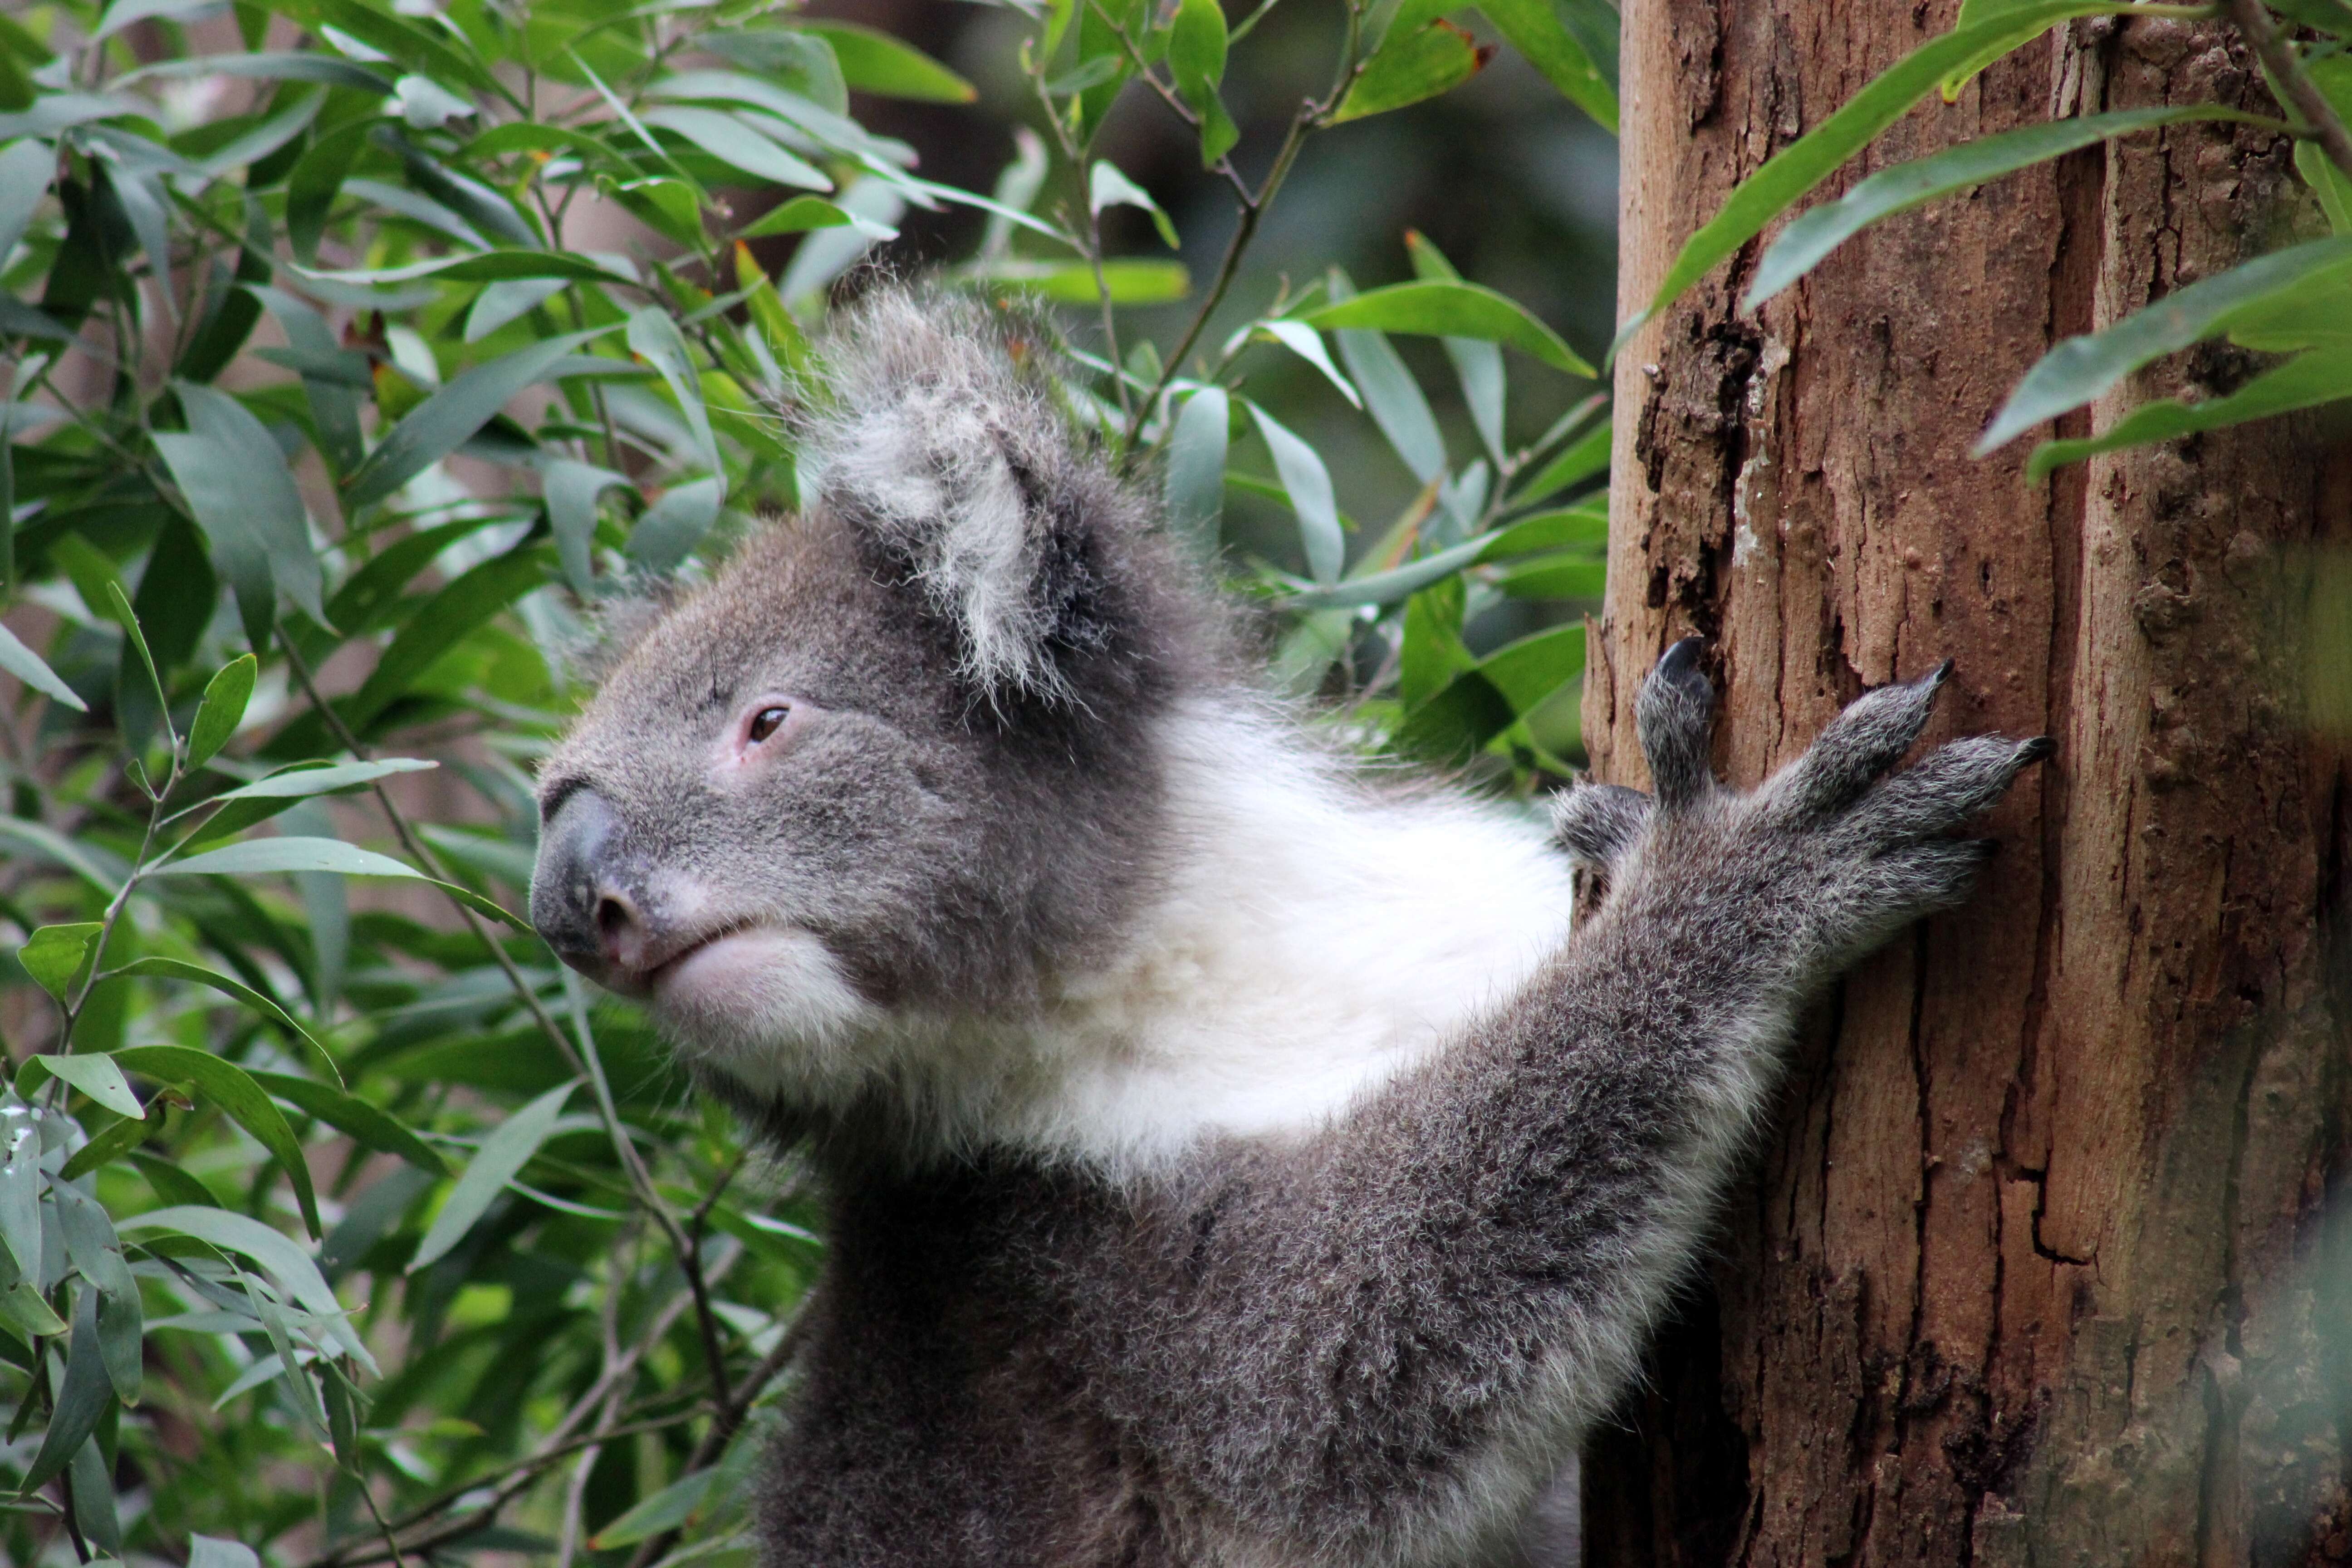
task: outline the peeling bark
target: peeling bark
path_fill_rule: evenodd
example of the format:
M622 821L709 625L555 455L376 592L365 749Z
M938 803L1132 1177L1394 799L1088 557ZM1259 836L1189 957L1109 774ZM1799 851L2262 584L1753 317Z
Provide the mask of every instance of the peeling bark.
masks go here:
M1587 1561L1611 1563L2278 1564L2352 1560L2346 1425L2352 1414L2352 1228L2343 1213L2352 1079L2331 944L2348 837L2345 748L2305 722L2301 636L2326 552L2352 545L2352 457L2292 420L2111 456L2027 487L2023 442L1979 462L1968 448L2019 376L2058 338L2102 325L2275 241L2297 220L2285 143L2243 126L2183 125L2042 167L1874 227L1755 316L1735 311L1753 246L1650 326L1620 360L1609 596L1593 633L1584 728L1601 777L1643 784L1630 699L1651 662L1677 636L1707 635L1725 700L1717 763L1743 784L1786 762L1862 689L1958 660L1932 741L1982 729L2056 736L2060 751L1988 824L2003 846L1976 903L1873 959L1819 1015L1790 1075L1781 1118L1735 1204L1701 1295L1660 1341L1652 1384L1586 1458ZM1840 0L1641 0L1625 13L1622 310L1642 305L1682 240L1762 160L1953 18L1951 0L1895 9ZM2213 99L2268 110L2258 73L2220 25L2102 18L2057 34L1900 123L1843 178L2053 114ZM2157 364L2061 432L2104 428L2138 400L2242 380L2246 357L2221 349Z

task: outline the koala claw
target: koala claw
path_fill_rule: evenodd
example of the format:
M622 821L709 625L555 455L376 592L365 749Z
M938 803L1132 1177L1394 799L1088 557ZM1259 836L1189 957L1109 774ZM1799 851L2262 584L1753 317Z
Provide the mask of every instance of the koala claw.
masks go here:
M1713 791L1714 784L1707 759L1714 691L1699 660L1703 639L1686 637L1667 649L1643 684L1636 701L1636 727L1651 772L1659 807L1670 813L1686 809Z

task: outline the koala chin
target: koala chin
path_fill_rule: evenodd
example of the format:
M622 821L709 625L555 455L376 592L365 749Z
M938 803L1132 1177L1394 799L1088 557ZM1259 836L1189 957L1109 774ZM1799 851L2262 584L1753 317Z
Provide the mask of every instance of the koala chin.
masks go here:
M1633 1373L1643 1337L1687 1268L1804 999L1907 922L1962 900L1988 847L1953 834L1997 800L2046 742L1964 739L1899 772L1947 671L1865 694L1793 764L1746 795L1719 785L1706 764L1712 692L1695 642L1669 648L1640 694L1638 725L1656 794L1584 784L1555 798L1550 834L1453 788L1346 762L1258 685L1221 608L1158 523L1066 420L1039 334L956 300L883 289L835 331L803 459L803 510L746 542L723 572L639 630L544 772L532 921L567 963L648 1007L695 1079L773 1138L805 1147L828 1181L831 1244L794 1404L762 1492L767 1565L1469 1565L1521 1562L1520 1521ZM1571 871L1582 865L1603 890L1570 932Z

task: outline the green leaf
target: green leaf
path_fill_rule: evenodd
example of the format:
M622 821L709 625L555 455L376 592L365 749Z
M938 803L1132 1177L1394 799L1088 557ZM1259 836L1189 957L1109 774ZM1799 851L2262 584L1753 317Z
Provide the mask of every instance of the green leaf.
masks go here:
M1463 337L1504 343L1569 374L1591 377L1597 374L1550 329L1513 300L1482 285L1443 279L1423 279L1367 291L1349 300L1332 301L1292 318L1322 328L1361 328L1410 334Z
M1049 300L1068 303L1092 305L1098 300L1094 269L1085 262L1050 263L1008 258L978 264L970 270L972 276L1024 287ZM1180 262L1115 259L1102 262L1103 284L1113 302L1121 305L1165 303L1183 299L1190 290L1189 271Z
M967 103L977 100L977 88L945 66L885 32L849 22L811 19L799 24L804 30L824 39L831 47L848 87L882 97L928 102Z
M1448 462L1443 439L1423 393L1384 334L1361 328L1336 331L1340 357L1379 428L1415 479L1426 486L1444 473ZM1334 268L1329 274L1329 293L1334 300L1354 299L1356 292L1343 274Z
M706 466L719 474L720 461L701 391L698 367L675 320L661 307L646 306L631 314L626 326L626 342L632 351L659 371L685 416Z
M2027 373L1974 449L1980 457L2036 426L2093 400L2129 373L2166 354L2227 330L2231 314L2281 298L2340 268L2352 268L2352 236L2311 241L2262 257L2178 289L2097 333L2069 338L2053 348Z
M1609 353L1612 358L1642 326L1852 157L1956 70L1973 70L2069 18L2129 9L2110 0L2029 0L1995 16L1929 40L1873 79L1819 125L1771 157L1731 193L1715 216L1694 234L1673 260L1647 306L1622 325Z
M72 1182L134 1151L159 1124L143 1119L121 1119L92 1139L62 1165L58 1173L61 1180ZM194 1182L194 1178L183 1176L184 1181Z
M422 874L399 860L337 840L320 837L278 837L247 841L150 867L145 875L226 875L247 876L297 872L330 872L361 876L419 878Z
M0 258L9 256L27 228L57 171L58 152L42 141L27 139L0 149Z
M1107 159L1094 162L1089 175L1089 212L1098 216L1107 205L1122 205L1139 207L1149 214L1160 238L1171 250L1181 247L1178 234L1167 214L1153 198Z
M11 1092L0 1097L0 1139L5 1139L5 1158L0 1158L0 1242L13 1259L17 1273L36 1282L42 1278L43 1230L39 1200L42 1190L40 1115Z
M1499 348L1494 342L1449 334L1441 340L1454 367L1475 426L1489 454L1499 467L1504 461L1504 424L1507 380ZM1428 281L1460 281L1460 275L1435 245L1417 231L1407 231L1408 250L1417 276Z
M314 1239L322 1234L310 1175L300 1148L282 1113L246 1070L205 1051L176 1045L131 1046L112 1053L117 1065L164 1082L191 1084L259 1142L286 1173L294 1188L304 1222Z
M119 580L110 577L106 584L106 603L99 609L121 627L148 675L160 708L166 710L163 715L165 725L169 730L168 700L162 677L130 601Z
M1605 421L1568 447L1511 497L1513 506L1539 502L1576 484L1607 473L1612 447L1612 427Z
M1519 563L1499 575L1495 586L1505 595L1517 598L1553 600L1598 599L1604 594L1606 563L1584 552L1559 552Z
M63 1469L97 1426L115 1395L106 1365L97 1319L98 1292L84 1291L78 1304L66 1368L39 1450L20 1482L20 1494L28 1496Z
M304 278L335 283L373 286L433 278L453 282L490 282L551 279L633 287L637 279L603 262L573 252L516 248L488 250L432 258L399 266L355 269L313 269L297 266L292 269Z
M578 1084L575 1079L530 1101L489 1134L483 1142L427 1230L406 1270L411 1275L435 1263L459 1244L509 1181L519 1174L551 1134L567 1100Z
M2094 437L2044 443L2035 448L2027 468L2028 482L2037 482L2056 468L2106 451L2159 441L2352 398L2352 356L2323 351L2306 353L2263 374L2232 394L2190 405L2170 398L2138 405L2108 430Z
M1360 410L1363 406L1362 397L1333 362L1318 333L1310 326L1299 321L1276 319L1255 323L1255 329L1280 342L1318 369L1342 395L1351 405Z
M608 469L567 458L556 458L543 465L542 489L557 553L567 582L583 600L593 600L596 595L592 552L596 518L596 497L607 487L628 484L625 477Z
M268 1092L346 1133L367 1148L397 1156L437 1176L447 1173L446 1163L439 1153L389 1114L363 1100L312 1079L293 1075L256 1070L251 1077Z
M16 952L20 963L34 980L61 1004L68 1000L68 990L87 963L103 923L93 921L47 925L35 930Z
M749 27L740 30L720 28L700 33L696 41L747 73L789 89L836 113L848 113L848 86L841 62L830 42L813 30L794 26L780 28Z
M2332 233L2341 236L2352 233L2352 178L2337 169L2317 143L2307 141L2296 142L2294 153L2294 166L2305 184L2313 188L2319 200Z
M833 227L854 226L868 237L880 241L897 237L897 229L847 211L835 204L817 196L796 196L774 207L738 235L739 240Z
M1478 7L1517 51L1533 64L1559 92L1613 134L1618 129L1618 102L1614 85L1613 55L1608 71L1565 22L1561 6L1549 0L1479 0ZM1586 8L1607 14L1607 26L1613 31L1617 22L1612 6L1591 4Z
M50 1184L68 1257L97 1296L96 1329L102 1364L114 1392L125 1405L136 1405L141 1394L142 1313L140 1293L105 1208L68 1183L58 1182Z
M142 957L107 973L106 979L138 977L175 979L205 985L241 1002L283 1026L288 1032L309 1047L340 1083L340 1069L331 1052L309 1028L268 995L229 977L193 963L160 956ZM288 842L280 839L261 842Z
M717 1468L708 1468L693 1472L644 1499L593 1535L588 1543L593 1550L603 1551L635 1544L668 1531L686 1523L702 1505L719 1475Z
M87 704L36 654L4 626L0 626L0 668L29 687L79 712L88 712Z
M436 659L545 580L546 556L542 547L526 544L472 567L436 592L409 617L358 691L340 704L346 724L362 731L407 689Z
M1164 485L1167 515L1173 530L1191 545L1198 559L1213 559L1219 548L1222 524L1224 472L1229 446L1230 400L1224 389L1208 385L1193 393L1177 416L1170 439Z
M405 416L346 483L346 506L355 510L382 500L470 437L525 388L542 379L565 356L612 329L594 328L545 341L465 371Z
M641 571L658 575L676 570L715 524L723 497L720 479L714 476L668 489L641 514L625 546L624 555Z
M1983 138L1881 171L1862 181L1839 200L1808 211L1792 221L1762 257L1740 308L1751 310L1800 279L1846 238L1883 218L2101 141L2160 125L2192 120L2249 120L2244 113L2210 104L2179 108L2131 110L2031 126Z
M744 119L713 109L672 105L649 108L640 115L646 124L671 130L723 163L766 182L819 191L832 191L835 184L820 170L751 126Z
M1247 405L1273 456L1275 465L1296 515L1303 551L1312 579L1326 585L1337 581L1344 559L1345 542L1328 468L1311 447L1276 421L1254 401Z
M281 448L264 426L236 398L210 387L179 380L173 384L190 426L185 435L158 435L153 438L197 523L237 593L248 636L257 647L268 641L267 627L275 612L275 595L281 593L313 619L325 626L320 564L310 542L306 511Z
M170 59L132 70L116 79L115 86L128 86L145 79L205 78L216 76L314 82L378 95L393 92L394 80L357 63L316 51L263 51L255 53L213 55Z
M1505 647L1453 679L1430 700L1410 713L1397 733L1401 745L1427 755L1457 760L1473 753L1583 670L1584 627L1571 625L1539 633Z
M215 1247L247 1257L263 1267L288 1296L327 1324L337 1342L364 1367L373 1368L373 1358L346 1321L343 1308L314 1262L298 1244L272 1227L247 1215L215 1207L184 1205L151 1211L116 1221L119 1233L156 1230L189 1237Z
M306 262L314 257L334 202L377 121L363 119L339 126L317 137L297 161L288 176L285 210L287 233L296 259Z
M1334 124L1392 110L1443 94L1476 74L1491 55L1491 47L1482 48L1465 29L1440 18L1408 32L1393 32L1361 70L1329 120Z
M208 682L190 730L186 767L189 773L205 765L234 735L247 709L257 674L257 660L248 652L223 666Z
M215 795L209 805L252 798L299 798L357 787L396 774L435 770L439 764L432 760L392 758L318 767L304 766L289 769Z
M1219 0L1181 0L1171 25L1168 58L1178 93L1199 119L1202 165L1213 168L1238 140L1239 132L1222 102L1219 89L1224 73L1228 47L1228 28Z
M16 1087L20 1097L29 1095L44 1076L58 1079L83 1091L92 1101L121 1116L137 1120L144 1117L145 1109L110 1057L100 1054L71 1056L32 1056L19 1071Z

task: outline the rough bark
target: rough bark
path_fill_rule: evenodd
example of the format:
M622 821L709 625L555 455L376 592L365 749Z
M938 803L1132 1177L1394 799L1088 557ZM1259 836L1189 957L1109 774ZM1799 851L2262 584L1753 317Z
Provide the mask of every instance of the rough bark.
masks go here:
M2347 1468L2352 1283L2340 1203L2352 1086L2330 945L2348 824L2343 748L2306 721L2302 628L2314 612L2322 552L2352 538L2352 463L2309 422L2285 421L2110 457L2028 487L2023 442L1980 462L1968 449L2017 377L2049 347L2262 248L2295 217L2285 142L2240 126L2185 126L2020 175L1872 229L1758 315L1736 311L1754 247L1651 326L1620 360L1609 595L1593 634L1584 727L1601 777L1643 784L1631 697L1651 661L1678 635L1709 636L1725 700L1717 763L1743 784L1781 764L1859 690L1955 657L1958 670L1929 741L1984 729L2057 737L2059 754L1990 821L2003 847L1975 905L1880 954L1823 1008L1790 1073L1781 1117L1734 1205L1699 1297L1661 1339L1653 1381L1586 1459L1587 1561L1598 1563L2290 1563L2352 1558ZM1952 0L1896 8L1853 0L1634 0L1625 13L1622 310L1643 305L1676 247L1764 159L1952 18ZM2147 19L2079 23L1906 119L1848 175L2057 113L2210 99L2267 109L2260 81L2226 26ZM2141 398L2228 384L2248 368L2227 350L2159 362L2065 432L2104 426Z

